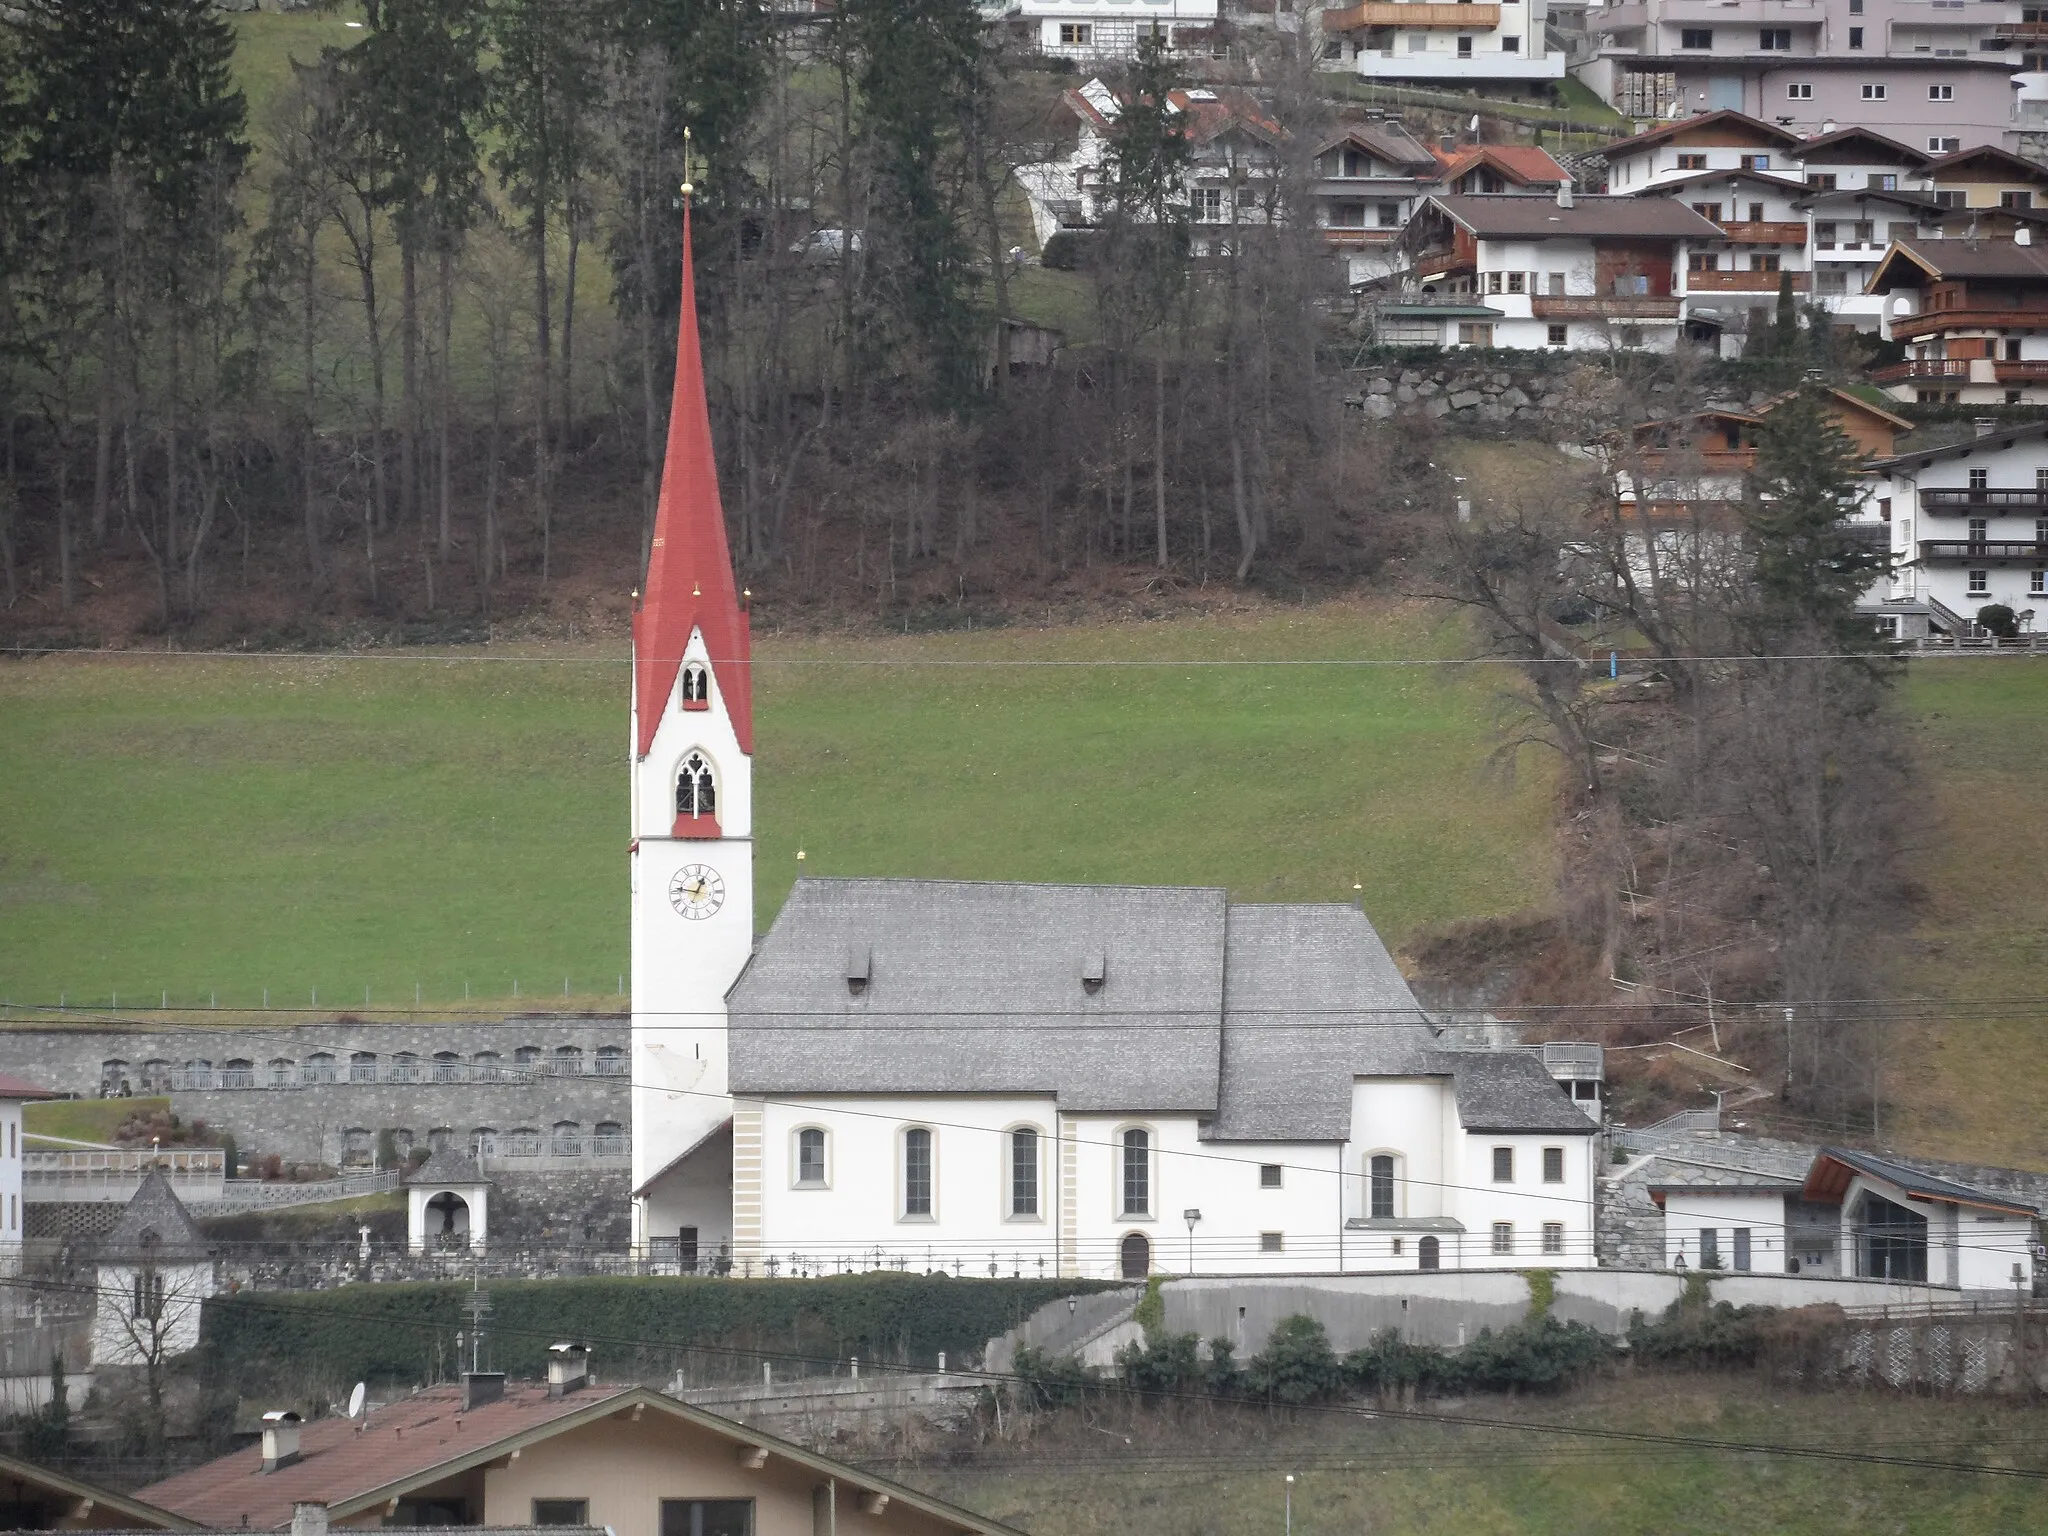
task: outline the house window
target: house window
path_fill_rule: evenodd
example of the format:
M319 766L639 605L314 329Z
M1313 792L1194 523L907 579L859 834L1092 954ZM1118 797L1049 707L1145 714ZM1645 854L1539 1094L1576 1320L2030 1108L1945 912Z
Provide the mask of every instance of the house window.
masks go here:
M1556 1222L1547 1222L1542 1225L1541 1245L1543 1253L1554 1255L1562 1254L1564 1250L1564 1224Z
M1887 99L1888 87L1883 83L1864 83L1861 87L1861 99L1865 101L1882 101Z
M1901 1281L1923 1282L1927 1279L1928 1225L1924 1217L1872 1192L1866 1192L1858 1202L1852 1227L1855 1244L1856 1273L1859 1277Z
M1059 41L1062 46L1088 46L1092 40L1092 25L1080 23L1062 23L1059 27Z
M1558 297L1564 296L1566 292L1565 274L1560 271L1554 271L1546 274L1546 291L1549 296Z
M1192 214L1195 221L1212 223L1223 222L1225 209L1223 189L1212 187L1197 187L1192 194Z
M1276 1231L1266 1231L1259 1234L1260 1253L1279 1253L1283 1251L1284 1243L1284 1234Z
M1554 323L1547 326L1547 345L1554 347L1564 347L1568 345L1568 326L1560 323Z
M1369 1216L1374 1219L1392 1219L1396 1217L1396 1175L1395 1158L1387 1153L1371 1156L1368 1166L1368 1184Z
M1988 466L1972 467L1969 471L1969 484L1972 489L1982 489L1988 487Z
M1777 273L1780 269L1781 258L1777 253L1761 253L1752 255L1750 270L1760 272Z
M1262 1164L1260 1168L1260 1188L1276 1189L1283 1187L1283 1164Z
M131 1296L131 1318L155 1322L162 1320L166 1294L165 1277L159 1270L138 1271L133 1277ZM145 1233L145 1242L153 1237L154 1233Z
M1493 344L1493 325L1489 322L1459 322L1458 335L1459 344L1463 346L1490 348Z
M1954 88L1952 84L1936 84L1928 86L1928 99L1932 101L1947 102L1954 100Z
M1514 54L1519 53L1521 39L1517 36L1503 36L1501 42L1501 49L1502 53Z
M1525 291L1526 279L1526 274L1519 272L1511 272L1506 274L1506 289L1509 294L1520 294Z
M1547 1184L1562 1184L1565 1180L1565 1168L1564 1149L1560 1147L1544 1147L1543 1152L1543 1182Z
M709 705L709 671L701 662L690 662L684 667L681 680L684 708L689 709L706 709Z
M1486 292L1493 294L1499 294L1503 292L1504 274L1496 271L1485 274Z
M1492 1149L1492 1181L1499 1183L1514 1183L1514 1148L1510 1146L1497 1146Z
M1835 173L1809 173L1806 178L1806 184L1809 189L1821 191L1832 191L1837 189L1839 176Z
M1811 100L1813 95L1813 85L1809 82L1795 82L1788 84L1787 90L1788 100Z
M1375 215L1377 227L1384 229L1397 228L1402 224L1402 204L1398 202L1380 202L1376 204Z
M1491 1251L1496 1254L1511 1254L1514 1250L1514 1235L1512 1222L1494 1222L1491 1231Z
M1762 51L1789 51L1791 47L1791 33L1789 28L1764 28L1759 31L1758 47Z
M2000 192L2000 207L2012 209L2029 209L2033 206L2031 191L2011 191Z
M1640 326L1632 325L1624 325L1619 328L1618 335L1619 344L1625 348L1637 348L1642 346L1642 330Z
M1719 1240L1718 1228L1705 1227L1698 1229L1698 1251L1700 1268L1711 1269L1720 1267Z
M1864 15L1864 0L1849 0L1848 13L1852 15Z
M933 1151L932 1134L929 1129L917 1127L908 1129L902 1135L902 1215L907 1218L930 1218L933 1213Z
M679 771L676 795L676 812L679 817L714 816L716 800L714 775L709 764L700 752L691 752Z
M1861 50L1864 46L1864 29L1860 27L1850 27L1848 31L1848 47L1853 50Z
M799 1186L824 1187L827 1182L826 1155L826 1133L822 1128L801 1128L796 1134L797 1151L796 1182Z
M1974 569L1967 572L1967 591L1970 596L1989 596L1988 577L1988 570Z
M754 1536L754 1500L748 1499L691 1500L662 1499L660 1506L660 1536Z
M1121 1214L1127 1217L1149 1215L1151 1211L1151 1183L1150 1140L1148 1131L1134 1128L1123 1132L1120 1145L1121 1165Z
M1471 58L1473 54L1473 39L1469 36L1458 36L1457 41L1457 57L1462 58Z
M1019 1127L1010 1132L1010 1185L1009 1214L1013 1217L1035 1217L1039 1215L1039 1133L1032 1127Z
M1760 171L1766 171L1770 169L1770 159L1768 154L1746 154L1739 157L1739 165L1742 169Z
M536 1526L588 1526L588 1500L578 1498L534 1498L532 1502L532 1524Z
M1685 49L1711 49L1713 45L1713 30L1704 28L1686 28L1681 30L1681 47Z
M1752 1229L1739 1227L1732 1230L1733 1268L1738 1271L1749 1271L1752 1267Z
M2048 596L2048 570L2034 569L2029 574L2029 596ZM2038 541L2048 543L2048 540Z
M1677 169L1682 170L1705 170L1707 166L1707 156L1703 153L1680 153L1677 157Z
M1940 154L1952 154L1958 152L1961 140L1958 136L1930 136L1927 141L1928 152ZM1938 206L1958 207L1963 205L1963 193L1959 190L1943 191L1937 190L1935 197Z
M1969 542L1975 544L1984 543L1988 537L1988 519L1980 517L1967 520L1967 537Z

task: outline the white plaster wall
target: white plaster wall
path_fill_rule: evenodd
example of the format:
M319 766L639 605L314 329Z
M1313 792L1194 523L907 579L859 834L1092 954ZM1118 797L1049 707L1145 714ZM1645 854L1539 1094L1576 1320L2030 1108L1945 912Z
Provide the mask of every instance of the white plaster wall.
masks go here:
M1969 454L1953 458L1909 461L1880 492L1893 498L1893 550L1903 568L1894 580L1894 595L1935 598L1967 619L1987 603L2004 603L2019 613L2036 609L2035 628L2048 627L2048 590L2037 590L2032 562L1947 560L1925 565L1917 563L1919 541L1966 541L1971 516L1985 516L1988 541L2034 542L2038 523L2048 512L2025 508L1983 508L1971 512L1928 515L1920 509L1919 496L1923 490L1968 489L1971 469L1984 468L1989 490L2035 490L2038 470L2048 469L2048 441L2016 440L2005 448L2006 439L1994 432ZM1968 572L1974 567L1987 571L1986 591L1971 592Z
M97 1268L98 1301L92 1331L91 1363L95 1365L146 1365L151 1348L157 1348L164 1359L195 1349L199 1343L202 1302L214 1292L214 1268L210 1261L185 1264L164 1264L156 1267L163 1280L164 1304L158 1322L128 1322L137 1268L109 1263Z
M407 1187L408 1207L408 1239L410 1248L416 1252L424 1251L440 1237L440 1214L427 1211L428 1202L445 1192L463 1199L468 1208L466 1233L469 1246L480 1248L487 1246L489 1235L489 1187L485 1185L444 1186L429 1184L414 1184Z
M23 1178L22 1133L22 1101L0 1098L0 1275L11 1274L18 1268L23 1238L22 1224Z
M1721 1270L1735 1270L1734 1228L1748 1228L1751 1234L1751 1272L1780 1273L1786 1269L1784 1197L1783 1193L1690 1191L1669 1190L1665 1196L1665 1263L1675 1268L1681 1255L1687 1267L1697 1268L1701 1261L1700 1229L1716 1229Z
M1445 1188L1448 1148L1452 1143L1446 1129L1455 1125L1455 1110L1448 1078L1362 1079L1354 1080L1350 1140L1344 1149L1346 1218L1369 1215L1367 1176L1370 1157L1379 1152L1397 1152L1395 1215L1400 1218L1426 1218L1447 1215L1449 1202Z
M2025 1219L1955 1207L1953 1231L1957 1246L1957 1282L1963 1290L2013 1290L2015 1283L2012 1270L2019 1265L2020 1285L2030 1290L2034 1272L2030 1222Z
M646 1239L676 1239L684 1226L697 1229L699 1266L708 1266L723 1252L729 1253L733 1236L733 1143L730 1135L717 1137L673 1174L657 1183L642 1203Z
M709 710L685 711L674 689L646 757L632 762L632 904L633 1088L632 1183L636 1189L729 1116L725 995L751 956L753 937L753 849L751 839L751 761L740 749L721 690L719 673L713 668ZM701 750L715 770L720 840L672 838L676 774L692 750ZM724 900L714 916L699 920L684 919L670 902L669 887L678 871L691 864L708 865L723 880ZM693 630L683 660L710 661L701 631ZM635 1205L635 1243L645 1241L646 1202Z
M1506 1135L1488 1132L1463 1133L1456 1163L1456 1204L1448 1211L1466 1226L1465 1261L1466 1267L1504 1267L1589 1268L1594 1266L1592 1136ZM1492 1178L1492 1150L1498 1145L1515 1148L1513 1183L1496 1183ZM1557 1184L1543 1182L1542 1151L1547 1146L1563 1150L1564 1178ZM1514 1250L1504 1255L1491 1252L1491 1227L1501 1220L1513 1224ZM1542 1252L1542 1225L1553 1222L1563 1224L1563 1253Z

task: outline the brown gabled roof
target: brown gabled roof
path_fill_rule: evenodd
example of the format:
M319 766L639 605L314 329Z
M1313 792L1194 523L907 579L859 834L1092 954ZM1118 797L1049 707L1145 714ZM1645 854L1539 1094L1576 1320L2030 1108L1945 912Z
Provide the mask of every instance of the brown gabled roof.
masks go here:
M554 1399L538 1384L507 1385L503 1396L464 1412L460 1385L431 1388L370 1412L362 1419L325 1418L302 1425L299 1460L265 1474L260 1446L250 1446L151 1485L140 1492L181 1515L216 1529L288 1529L295 1502L325 1502L331 1520L342 1521L425 1486L506 1456L517 1449L631 1410L658 1412L830 1477L856 1492L877 1492L977 1536L1020 1536L1012 1527L645 1387L585 1389Z
M0 1453L0 1487L36 1494L40 1503L54 1498L75 1500L75 1516L101 1527L120 1525L127 1528L174 1531L198 1530L196 1523L178 1514L30 1461Z
M1901 142L1864 127L1851 127L1805 140L1793 155L1801 161L1828 164L1849 164L1870 163L1874 156L1835 152L1867 146L1878 151L1878 155L1907 166L1925 167L1933 157Z
M2015 178L2048 185L2048 167L1991 145L1979 145L1937 158L1928 163L1926 171L1938 182L1944 177L1962 169L1974 161L1987 161Z
M1570 207L1561 206L1553 197L1522 194L1432 194L1427 201L1479 238L1631 237L1719 239L1720 228L1683 205L1669 199L1640 200L1629 196L1591 196L1575 198Z
M1318 156L1347 145L1353 145L1391 163L1431 171L1439 163L1436 155L1399 124L1379 123L1350 124L1317 148Z
M1601 153L1611 159L1618 154L1628 154L1665 142L1677 136L1711 126L1740 127L1752 136L1750 141L1789 148L1803 143L1798 136L1778 126L1737 111L1724 109L1679 119L1665 125L1603 146Z
M1745 181L1765 185L1792 195L1804 195L1809 189L1795 171L1782 174L1740 168L1724 168L1690 173L1681 177L1671 177L1622 193L1606 194L1641 198L1661 195L1713 182Z
M1534 145L1468 145L1448 152L1432 148L1431 153L1440 168L1435 179L1448 184L1480 165L1490 166L1512 181L1525 186L1556 186L1570 182L1570 173L1545 150Z
M1897 267L1913 269L1924 276L1916 280L1908 279L1908 286L1921 286L1925 281L1979 278L2011 278L2048 280L2048 245L2021 245L2010 239L1945 239L1929 241L1895 238L1865 290L1874 293L1889 291Z
M1806 1200L1839 1204L1857 1174L1893 1185L1912 1198L1969 1207L2002 1214L2032 1218L2041 1214L2035 1207L1928 1174L1904 1164L1867 1153L1837 1148L1823 1148L1810 1168L1802 1190Z
M46 1099L54 1097L52 1091L10 1074L0 1072L0 1099Z
M1859 413L1878 419L1898 432L1911 431L1916 424L1911 421L1845 389L1830 387L1828 392L1839 404ZM1775 408L1796 397L1800 392L1795 389L1780 392L1761 402L1757 407L1759 415L1766 415Z

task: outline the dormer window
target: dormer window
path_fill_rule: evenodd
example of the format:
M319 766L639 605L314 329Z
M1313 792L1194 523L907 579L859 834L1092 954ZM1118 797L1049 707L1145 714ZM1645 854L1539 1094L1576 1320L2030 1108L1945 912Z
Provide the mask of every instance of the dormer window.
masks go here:
M871 951L865 948L850 948L844 956L843 971L850 996L859 997L865 995L870 982L872 967Z
M1092 996L1102 992L1106 979L1106 955L1097 949L1084 956L1081 974L1082 985L1085 993Z
M678 775L676 799L677 817L709 817L715 814L716 801L715 780L711 766L701 753L693 751L685 761Z
M708 710L710 706L709 697L709 670L702 662L690 662L684 666L681 676L682 706L685 710Z

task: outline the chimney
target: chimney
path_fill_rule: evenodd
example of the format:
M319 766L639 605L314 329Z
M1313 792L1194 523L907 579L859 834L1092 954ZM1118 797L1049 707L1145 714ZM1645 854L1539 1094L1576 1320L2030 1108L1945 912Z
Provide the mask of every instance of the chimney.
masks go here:
M463 1372L461 1407L466 1412L502 1398L506 1378L503 1372L473 1372Z
M1570 181L1559 183L1556 195L1557 206L1562 209L1571 209L1574 205L1574 193Z
M2021 246L2029 246L2031 242L2031 227L2025 224L2017 224L2014 230L2013 238L2016 245Z
M1999 423L1996 418L1977 417L1972 420L1973 435L1977 437L1985 437L1994 432L1998 427Z
M588 1347L580 1344L561 1342L549 1346L548 1375L548 1394L550 1398L560 1398L588 1384L590 1376Z
M300 1440L301 1416L291 1410L273 1410L262 1415L262 1470L266 1473L275 1472L298 1461L300 1457Z
M1454 152L1457 146L1456 134L1442 134L1439 139L1440 149L1446 153Z
M290 1536L327 1536L329 1528L327 1503L315 1501L294 1502Z

